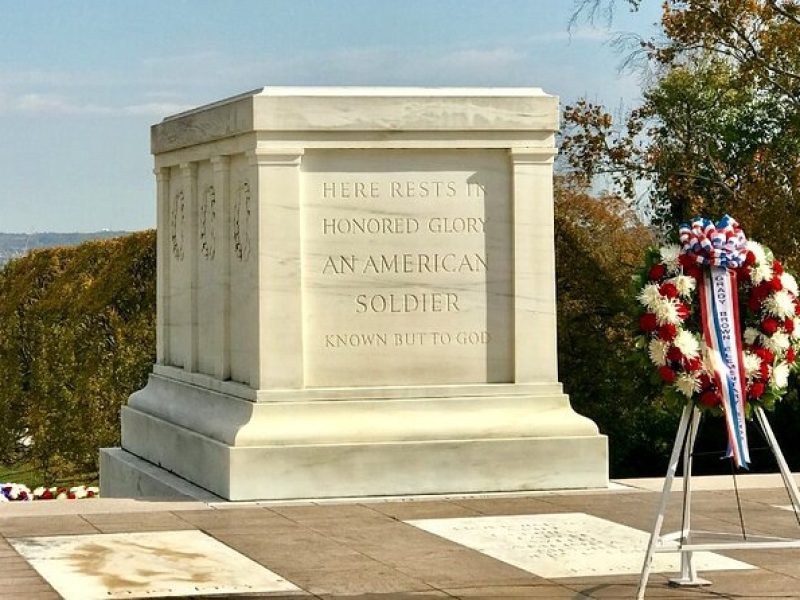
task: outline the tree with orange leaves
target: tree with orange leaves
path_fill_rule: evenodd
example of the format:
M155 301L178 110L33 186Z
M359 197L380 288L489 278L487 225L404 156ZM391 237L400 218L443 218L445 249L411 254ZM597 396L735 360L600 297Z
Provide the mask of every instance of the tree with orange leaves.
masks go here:
M572 170L587 179L603 176L615 189L665 231L696 214L718 217L727 212L735 216L752 236L769 241L775 252L795 267L800 266L800 236L794 222L800 215L800 12L800 0L667 0L663 5L660 40L638 40L637 55L647 61L656 76L643 91L644 102L627 116L625 122L617 125L603 107L582 101L566 108L563 148L566 162ZM614 4L603 0L586 0L578 12L591 18ZM627 0L634 11L643 0Z

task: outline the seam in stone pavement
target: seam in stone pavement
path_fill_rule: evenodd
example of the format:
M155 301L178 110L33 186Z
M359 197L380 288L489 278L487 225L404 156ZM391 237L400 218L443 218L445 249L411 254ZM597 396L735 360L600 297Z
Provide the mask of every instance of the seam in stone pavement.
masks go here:
M337 545L355 552L367 559L375 562L392 571L397 572L408 578L419 582L431 590L440 592L449 597L458 598L458 596L453 596L443 589L431 583L426 581L382 560L378 559L342 542L324 531L316 529L312 526L297 520L290 517L285 517L293 522L322 536L328 539ZM414 527L392 515L387 514L377 510L368 505L359 503L353 505L365 508L386 519L388 523L399 523L407 527ZM407 593L407 590L396 593ZM418 591L424 592L427 590L419 590ZM459 546L458 544L453 543L454 545Z

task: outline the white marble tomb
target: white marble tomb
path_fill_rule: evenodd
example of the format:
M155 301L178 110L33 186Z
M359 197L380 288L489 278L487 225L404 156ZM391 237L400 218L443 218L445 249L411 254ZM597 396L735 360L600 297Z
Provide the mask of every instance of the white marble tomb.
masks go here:
M158 191L158 358L147 386L133 395L122 413L122 447L101 452L101 489L108 496L184 494L169 482L168 472L226 499L245 500L451 493L599 487L607 486L607 442L591 421L574 413L557 375L552 173L559 100L534 88L264 88L164 119L151 130Z

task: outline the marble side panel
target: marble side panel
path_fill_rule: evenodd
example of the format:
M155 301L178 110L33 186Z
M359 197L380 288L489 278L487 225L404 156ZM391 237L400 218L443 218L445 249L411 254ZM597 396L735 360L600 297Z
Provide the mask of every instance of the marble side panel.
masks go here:
M168 314L166 323L169 352L169 364L181 367L189 367L191 339L191 303L192 271L190 262L191 248L191 203L190 192L186 187L186 182L180 168L170 168L168 209L165 213L167 223L159 223L159 229L166 233L167 257L169 261L169 279L167 283L169 290Z
M513 335L512 232L509 158L505 151L378 151L309 151L303 159L302 245L305 381L308 386L401 385L508 382L513 380Z

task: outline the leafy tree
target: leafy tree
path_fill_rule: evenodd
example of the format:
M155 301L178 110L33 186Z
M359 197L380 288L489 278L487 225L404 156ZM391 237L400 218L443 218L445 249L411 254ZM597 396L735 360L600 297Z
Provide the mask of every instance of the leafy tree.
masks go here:
M610 468L613 477L655 475L662 471L674 432L674 419L650 386L651 368L630 352L633 342L633 332L630 325L634 309L629 289L645 248L653 241L652 235L620 198L612 196L592 197L583 186L572 178L557 179L555 199L555 215L558 309L559 373L575 409L594 420L610 439Z
M581 101L566 109L567 133L563 144L568 165L588 178L601 176L632 204L651 217L663 232L696 213L716 217L726 212L736 217L753 237L769 243L775 252L795 268L800 264L800 239L791 219L800 215L800 43L800 2L793 0L758 1L754 0L680 1L665 1L662 16L662 39L640 41L639 51L658 75L643 91L644 102L630 113L622 125L616 125L604 107ZM596 11L605 3L595 0L583 3L584 11ZM642 181L650 185L643 193ZM640 2L628 1L635 8Z
M48 483L73 474L97 472L98 448L119 444L119 409L133 391L143 387L155 354L155 232L150 231L112 240L86 243L78 247L37 250L23 258L11 261L0 273L0 404L0 462L10 464L21 461L32 462Z
M617 124L605 107L582 100L565 109L565 132L562 149L566 171L589 187L600 182L649 219L662 236L681 222L697 214L717 218L727 212L740 221L749 236L770 246L776 255L797 271L800 266L800 231L796 226L800 210L800 0L666 0L663 4L660 33L653 39L639 39L633 56L627 58L628 64L646 64L650 77L643 80L643 101ZM795 389L776 410L776 432L783 440L795 435L800 423ZM612 19L613 0L588 0L580 3L579 17ZM790 464L800 465L800 448L784 447ZM615 4L637 9L641 0L627 0ZM660 420L661 405L654 404L652 419ZM715 438L722 439L717 422Z

